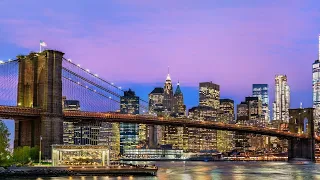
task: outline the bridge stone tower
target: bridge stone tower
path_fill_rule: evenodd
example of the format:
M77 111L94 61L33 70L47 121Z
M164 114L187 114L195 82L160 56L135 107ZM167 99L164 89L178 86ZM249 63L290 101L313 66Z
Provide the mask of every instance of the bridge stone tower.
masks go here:
M62 142L63 125L62 102L62 58L64 53L52 50L46 50L40 53L31 53L26 56L18 56L19 62L18 97L17 101L19 107L41 108L43 112L39 118L35 119L27 119L15 120L15 146L35 146L40 144L40 137L42 137L42 150L44 158L50 158L51 154L51 144L61 144Z
M289 128L290 132L294 133L298 133L307 135L310 138L306 139L297 139L299 138L290 139L288 145L288 161L294 161L292 160L302 159L311 161L315 161L315 150L314 129L314 108L301 108L299 109L289 109L289 113L290 117L289 122Z

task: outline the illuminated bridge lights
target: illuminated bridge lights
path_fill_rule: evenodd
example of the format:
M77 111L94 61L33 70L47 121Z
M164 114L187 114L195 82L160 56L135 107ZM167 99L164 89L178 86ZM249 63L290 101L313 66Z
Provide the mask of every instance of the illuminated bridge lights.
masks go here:
M95 112L75 111L64 111L64 119L69 120L84 120L89 119L104 120L112 122L119 122L138 123L151 124L166 125L185 126L199 128L205 128L226 130L235 131L242 131L244 132L261 134L273 136L293 137L300 138L310 138L305 134L301 134L284 131L280 131L276 129L255 127L233 124L228 124L220 122L200 121L188 119L183 119L167 118L144 115L132 115L112 113ZM29 108L13 106L0 106L0 116L4 118L9 118L13 116L40 116L42 112L42 109L33 108ZM320 142L320 137L315 135L315 140Z

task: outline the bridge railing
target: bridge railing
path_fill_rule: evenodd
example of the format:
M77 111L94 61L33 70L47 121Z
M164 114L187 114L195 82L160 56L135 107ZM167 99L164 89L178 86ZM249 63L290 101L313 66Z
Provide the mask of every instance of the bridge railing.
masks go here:
M206 128L207 127L215 127L219 129L239 130L244 131L259 133L266 134L272 134L282 136L290 137L305 138L309 137L305 134L301 134L293 133L286 131L281 131L276 129L257 127L248 126L236 124L228 124L228 123L208 121L186 119L168 118L161 117L142 115L119 114L115 113L107 113L99 112L101 113L93 112L86 112L68 111L64 111L65 116L83 118L83 117L87 118L116 119L124 119L123 122L127 121L131 123L152 123L152 121L159 121L154 123L156 124L162 122L161 124L175 125L176 124L190 126L197 126Z
M15 114L28 114L39 115L42 111L41 109L35 108L18 107L16 106L0 106L0 113L10 113L14 115Z

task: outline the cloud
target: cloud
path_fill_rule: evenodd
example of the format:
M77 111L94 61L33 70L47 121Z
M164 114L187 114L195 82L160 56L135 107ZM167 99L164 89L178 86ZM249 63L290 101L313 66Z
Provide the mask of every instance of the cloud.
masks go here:
M315 26L309 18L309 14L319 16L314 11L309 12L299 11L300 5L295 2L289 6L285 3L274 5L256 4L243 6L224 3L212 7L210 2L207 8L204 4L196 4L193 9L189 1L183 7L179 7L182 2L174 3L167 1L160 3L148 3L148 1L120 1L113 4L117 10L110 14L101 12L100 15L92 12L85 18L80 14L73 13L74 9L57 13L55 9L43 9L43 18L33 19L0 19L0 26L5 28L8 36L7 41L13 42L31 50L36 50L40 39L45 40L50 48L61 50L65 52L67 57L97 73L109 81L124 83L132 82L141 83L162 82L166 75L167 66L170 66L170 72L175 81L179 80L190 86L197 86L199 81L213 81L221 85L223 89L231 91L238 88L242 91L248 91L253 83L266 83L273 84L275 74L287 74L294 88L303 89L309 88L306 79L310 78L310 68L313 57L310 53L314 44L310 43L303 47L296 42L302 40L310 40L314 38ZM102 2L98 2L92 5L99 11ZM303 59L311 59L306 63L301 63ZM89 21L84 21L90 19L90 14L93 18Z

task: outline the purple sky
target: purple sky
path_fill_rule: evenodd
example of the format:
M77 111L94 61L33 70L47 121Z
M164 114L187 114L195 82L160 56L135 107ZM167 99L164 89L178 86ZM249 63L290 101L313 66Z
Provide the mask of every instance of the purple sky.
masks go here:
M312 106L312 64L317 57L318 47L318 35L320 31L320 5L318 0L283 0L272 3L268 1L245 0L241 1L233 0L216 1L212 0L195 1L191 0L162 0L157 2L148 0L97 0L91 1L67 0L43 1L35 0L22 1L0 0L0 59L9 59L17 55L39 50L39 40L43 40L48 44L48 48L60 50L66 53L64 57L69 58L96 73L105 79L125 88L132 87L139 95L145 99L154 86L162 86L166 76L168 65L174 83L180 80L186 103L189 108L198 104L198 82L203 81L211 81L221 85L221 97L234 98L237 103L251 94L251 87L253 83L267 83L271 88L269 102L273 101L274 74L286 74L291 87L292 107L298 107L301 100L306 106Z

